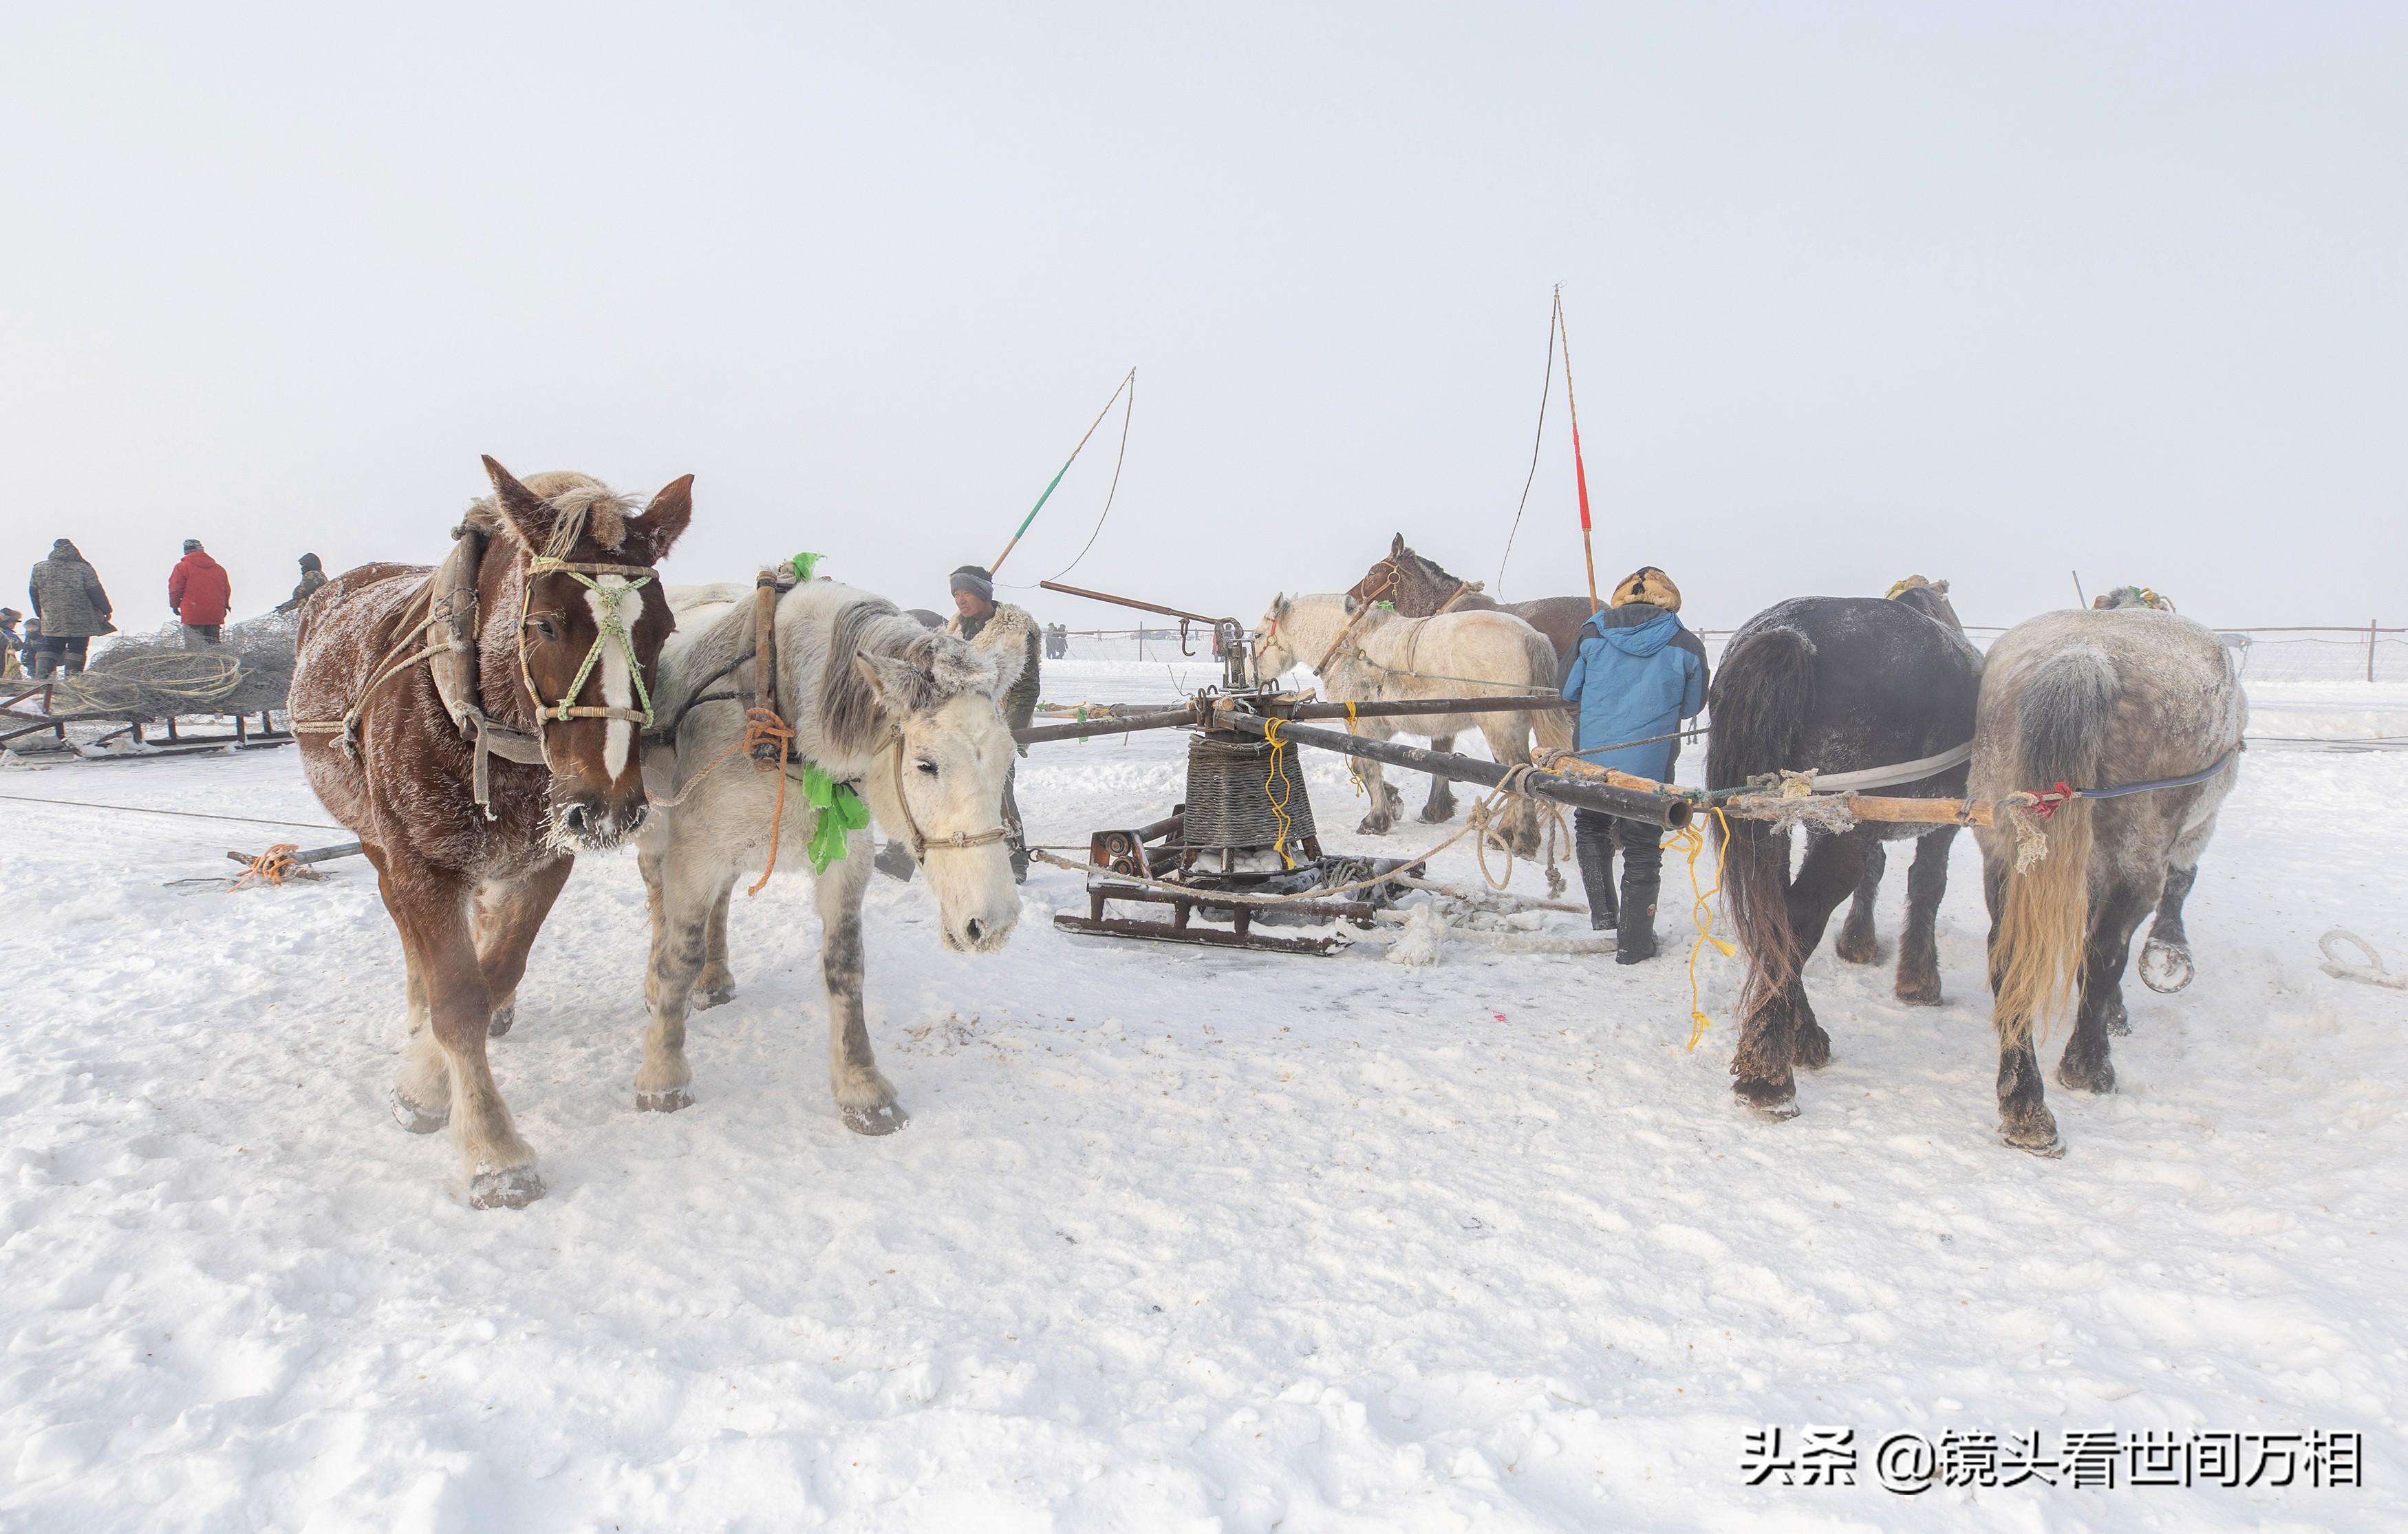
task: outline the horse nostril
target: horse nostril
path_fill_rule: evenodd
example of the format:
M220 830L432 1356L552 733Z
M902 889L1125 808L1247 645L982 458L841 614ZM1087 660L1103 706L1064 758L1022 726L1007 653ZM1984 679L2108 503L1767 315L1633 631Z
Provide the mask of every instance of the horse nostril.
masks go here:
M632 807L628 813L627 827L630 832L639 829L648 818L649 805L639 802Z
M572 804L563 812L563 823L570 832L581 834L586 828L588 817L586 809L582 804Z
M985 930L984 925L979 919L973 918L966 922L966 932L969 941L975 943L982 939Z

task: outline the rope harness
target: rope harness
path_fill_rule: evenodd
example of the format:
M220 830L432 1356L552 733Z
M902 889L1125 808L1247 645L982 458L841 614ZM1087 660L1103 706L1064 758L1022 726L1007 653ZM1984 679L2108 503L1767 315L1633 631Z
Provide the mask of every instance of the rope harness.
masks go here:
M466 523L455 534L462 543L401 609L406 621L413 609L424 609L380 660L372 676L339 721L290 721L294 734L332 734L348 760L360 762L359 728L370 701L386 682L423 663L447 662L431 667L439 699L471 749L471 798L489 822L496 817L491 804L490 758L497 754L519 764L552 767L546 726L584 718L621 720L649 731L653 716L641 662L621 603L657 578L652 566L566 560L563 555L582 536L584 518L567 517L555 530L546 553L531 555L521 577L517 648L521 682L535 710L536 727L527 731L486 713L477 686L476 642L480 623L476 581L489 534ZM563 574L600 597L597 633L562 698L546 704L532 674L526 641L535 581L548 574ZM609 646L615 642L624 656L642 710L574 702Z

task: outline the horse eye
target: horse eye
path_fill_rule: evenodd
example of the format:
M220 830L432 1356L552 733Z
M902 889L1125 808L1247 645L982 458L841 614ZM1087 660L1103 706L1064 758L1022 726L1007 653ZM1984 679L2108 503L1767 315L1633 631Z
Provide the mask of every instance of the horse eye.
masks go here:
M937 776L939 770L937 764L929 760L920 759L915 762L915 766L920 772L932 777Z
M537 631L541 638L547 641L556 641L560 637L560 632L557 626L550 618L542 616L533 616L528 621Z

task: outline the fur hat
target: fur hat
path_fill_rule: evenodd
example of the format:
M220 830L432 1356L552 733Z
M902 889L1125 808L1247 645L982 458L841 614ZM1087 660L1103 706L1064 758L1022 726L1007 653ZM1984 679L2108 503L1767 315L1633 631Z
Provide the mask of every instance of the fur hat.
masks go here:
M1660 568L1651 566L1641 567L1619 582L1612 591L1609 605L1617 608L1633 603L1652 604L1668 611L1678 611L1682 599L1679 589Z

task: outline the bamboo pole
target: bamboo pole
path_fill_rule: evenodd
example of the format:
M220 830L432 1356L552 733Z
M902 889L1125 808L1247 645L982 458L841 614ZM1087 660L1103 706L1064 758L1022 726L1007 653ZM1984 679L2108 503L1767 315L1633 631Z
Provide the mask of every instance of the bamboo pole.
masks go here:
M1568 332L1561 297L1561 285L1557 284L1555 293L1555 318L1565 358L1568 409L1574 450L1580 520L1592 613L1600 610L1602 604L1598 596L1593 552L1590 507L1577 413Z

